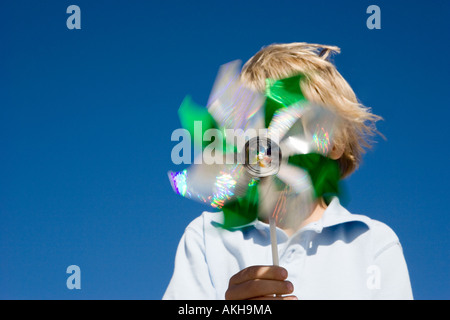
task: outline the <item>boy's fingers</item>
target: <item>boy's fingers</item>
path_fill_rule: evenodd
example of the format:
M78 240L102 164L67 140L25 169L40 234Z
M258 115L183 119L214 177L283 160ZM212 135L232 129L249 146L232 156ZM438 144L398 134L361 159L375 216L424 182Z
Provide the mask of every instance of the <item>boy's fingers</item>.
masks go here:
M292 283L288 281L272 280L258 279L250 280L233 286L229 288L226 294L228 299L235 300L241 300L267 296L276 294L277 295L289 294L293 292L293 287Z
M281 281L286 279L288 275L287 271L283 267L275 266L252 266L244 269L239 272L230 278L230 285L239 284L250 280L259 279L276 280Z

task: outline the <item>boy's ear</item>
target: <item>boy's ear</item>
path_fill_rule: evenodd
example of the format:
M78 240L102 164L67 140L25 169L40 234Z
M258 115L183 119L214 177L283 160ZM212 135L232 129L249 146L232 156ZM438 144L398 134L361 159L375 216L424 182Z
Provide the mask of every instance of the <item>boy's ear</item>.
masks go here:
M344 147L340 146L334 145L329 155L329 159L330 158L334 160L337 160L341 158L344 152Z

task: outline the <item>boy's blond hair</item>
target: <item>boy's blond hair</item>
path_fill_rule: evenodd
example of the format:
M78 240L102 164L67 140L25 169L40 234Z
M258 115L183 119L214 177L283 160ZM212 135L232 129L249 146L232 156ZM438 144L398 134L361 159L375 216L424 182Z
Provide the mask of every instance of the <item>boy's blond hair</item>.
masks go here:
M277 80L289 77L300 73L304 76L299 85L306 99L312 102L319 103L333 108L335 112L343 118L344 122L342 130L336 135L334 143L337 148L344 151L339 161L342 177L349 176L360 164L364 148L370 147L370 137L378 133L374 123L382 118L371 113L370 108L364 107L357 99L355 94L350 86L328 59L331 54L339 53L340 49L335 46L301 43L292 43L288 44L274 44L264 47L249 60L244 66L241 73L241 79L243 83L254 89L263 92L265 88L265 79L269 78Z

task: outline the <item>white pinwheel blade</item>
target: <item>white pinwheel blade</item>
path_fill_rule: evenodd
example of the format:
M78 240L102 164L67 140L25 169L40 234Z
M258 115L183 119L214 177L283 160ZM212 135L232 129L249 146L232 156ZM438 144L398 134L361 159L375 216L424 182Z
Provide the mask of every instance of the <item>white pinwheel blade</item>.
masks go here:
M313 205L313 189L307 188L301 192L297 192L293 187L281 180L276 176L271 177L262 179L259 186L260 190L260 209L259 216L261 220L265 221L274 220L276 225L281 228L287 230L296 231L304 220L307 218L312 211Z
M268 222L272 216L278 201L280 194L279 192L285 187L284 183L278 180L276 180L274 176L267 177L261 178L258 186L259 198L259 216L260 220Z
M173 190L177 193L183 196L212 206L221 209L225 203L234 199L238 196L242 196L246 191L251 178L247 173L243 166L239 164L195 164L182 171L178 172L169 171L168 174Z
M315 104L309 104L305 107L301 116L290 128L286 133L280 143L280 147L284 157L297 154L318 153L327 156L331 150L334 134L341 122L335 113L329 109Z
M296 229L312 211L314 199L314 189L309 174L304 169L284 163L280 167L280 168L276 176L285 183L288 188L285 194L286 200L286 212L283 221L280 221L279 224L291 229Z
M264 103L265 99L264 95L244 86L240 80L240 68L241 62L237 60L228 63L220 67L218 74L209 98L207 107L209 112L214 118L220 127L226 129L241 129L245 131L250 128L255 129L264 128L264 119L262 107Z
M282 108L277 110L273 116L270 122L268 129L268 135L272 140L281 141L287 133L292 127L303 115L306 109L304 103L299 102L286 108Z
M291 187L292 191L297 193L301 193L312 189L312 183L309 174L303 169L286 163L282 163L276 176L287 185Z

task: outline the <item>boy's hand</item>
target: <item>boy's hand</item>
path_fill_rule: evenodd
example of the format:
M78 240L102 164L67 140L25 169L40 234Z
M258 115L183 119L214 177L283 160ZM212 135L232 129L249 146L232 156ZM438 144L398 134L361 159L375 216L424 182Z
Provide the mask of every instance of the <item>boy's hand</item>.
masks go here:
M286 269L278 266L251 266L240 271L230 278L228 289L225 294L225 298L228 300L243 300L247 299L258 300L298 300L294 295L286 296L280 296L294 292L292 283L286 280L288 274Z

